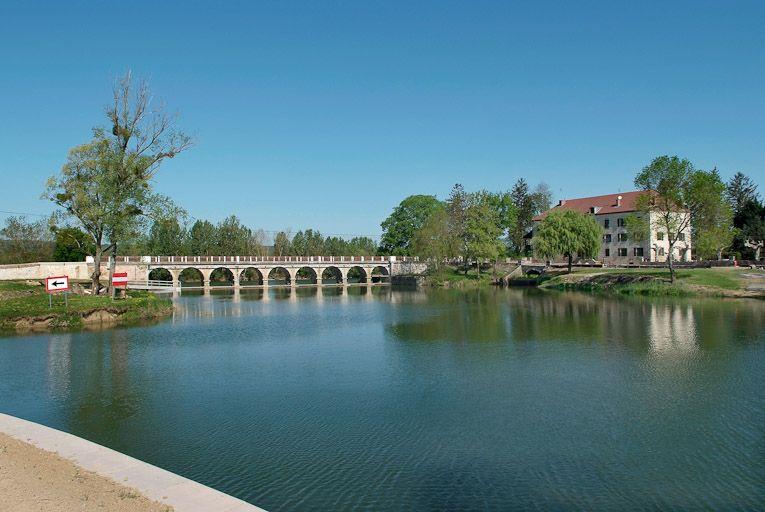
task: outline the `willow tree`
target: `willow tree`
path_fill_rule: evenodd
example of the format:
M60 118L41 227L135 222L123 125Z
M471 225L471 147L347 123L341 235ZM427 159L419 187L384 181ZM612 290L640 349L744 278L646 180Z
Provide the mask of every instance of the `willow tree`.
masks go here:
M535 252L543 258L553 258L559 255L567 256L568 262L568 273L572 270L573 257L586 258L594 258L598 255L602 239L602 229L593 216L571 210L552 209L543 219L534 233L533 244Z
M109 279L111 283L119 243L133 237L147 217L173 216L174 212L170 200L152 192L151 182L164 161L191 147L193 140L175 127L176 117L167 114L161 105L153 105L152 96L147 83L141 79L134 85L132 74L128 72L114 84L113 101L105 110L109 125L94 128L91 141L70 150L68 158L59 175L50 178L44 195L62 208L69 215L75 218L94 241L94 270L91 277L94 294L100 290L101 265L104 254L110 253Z

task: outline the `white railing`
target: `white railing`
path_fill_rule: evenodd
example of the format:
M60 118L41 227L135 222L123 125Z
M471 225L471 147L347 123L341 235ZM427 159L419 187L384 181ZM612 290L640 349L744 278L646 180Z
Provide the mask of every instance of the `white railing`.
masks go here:
M176 289L174 286L172 281L152 280L140 280L138 281L128 281L128 289L157 291L166 291L170 292Z

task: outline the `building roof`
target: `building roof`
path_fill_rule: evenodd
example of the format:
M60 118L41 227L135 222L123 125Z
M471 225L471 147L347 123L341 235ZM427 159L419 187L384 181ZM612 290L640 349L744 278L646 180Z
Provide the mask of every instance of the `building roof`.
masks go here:
M602 215L620 213L625 213L637 211L636 203L639 196L645 193L644 191L631 191L583 198L565 199L561 200L558 205L536 216L533 220L537 221L541 220L551 211L556 209L569 210L573 210L583 213L593 213L596 215Z

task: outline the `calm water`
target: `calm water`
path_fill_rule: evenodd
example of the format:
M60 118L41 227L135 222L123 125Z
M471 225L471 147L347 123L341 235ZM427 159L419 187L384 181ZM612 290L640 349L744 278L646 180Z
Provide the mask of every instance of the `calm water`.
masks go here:
M463 510L765 509L765 301L700 301L622 300L575 294L544 294L511 290L413 292L379 289L272 291L264 298L261 291L181 297L176 318L156 325L87 333L0 338L0 411L63 429L212 486L273 511L308 510Z

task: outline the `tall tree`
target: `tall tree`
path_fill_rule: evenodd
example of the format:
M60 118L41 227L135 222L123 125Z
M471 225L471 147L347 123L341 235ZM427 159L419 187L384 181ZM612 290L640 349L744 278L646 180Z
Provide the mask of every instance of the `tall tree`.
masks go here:
M466 211L465 226L465 244L468 259L474 259L476 262L478 275L481 273L481 263L486 260L496 261L503 247L499 237L503 234L499 213L492 203L491 196L479 193L469 195L469 203Z
M7 263L25 263L35 261L47 261L51 259L53 247L50 221L43 219L31 222L22 216L11 216L6 218L5 225L0 231L0 238L2 242L0 254L0 262Z
M220 255L246 255L250 253L250 241L252 234L251 230L240 222L238 217L231 215L218 224L216 229L217 241L216 245Z
M561 255L566 256L568 261L568 272L571 272L574 255L580 258L595 258L599 252L602 239L602 228L592 215L580 213L573 210L552 209L544 218L536 229L533 241L535 251L540 257L551 258Z
M687 159L664 155L656 158L639 172L635 179L635 185L645 192L637 198L636 206L649 220L649 229L665 233L668 245L667 265L669 269L671 282L675 281L674 256L674 249L678 241L684 238L691 225L692 219L698 218L703 207L703 200L715 194L710 189L713 181L702 171L697 171Z
M407 256L413 253L411 244L415 232L421 228L431 213L441 205L441 201L430 195L414 195L405 198L381 224L383 232L380 246L381 252L386 254Z
M218 240L217 229L212 223L206 220L197 220L192 226L188 234L188 245L191 255L206 256L213 255L218 252L216 249Z
M741 248L745 250L751 250L755 260L759 260L762 249L765 247L765 206L757 200L751 200L742 207L740 212L735 215L734 219L734 223L739 230L741 238Z
M732 245L736 231L733 227L733 210L726 196L726 186L716 169L710 172L697 171L693 176L692 185L698 207L691 218L694 243L698 256L709 259L714 258L721 259L723 251Z
M412 246L415 253L422 257L429 259L430 265L434 270L438 269L442 262L459 253L459 242L454 236L451 228L449 216L445 207L440 207L430 215L423 226L415 232L412 242Z
M70 151L68 159L60 174L49 179L45 195L77 220L82 228L92 237L94 245L94 271L91 277L94 293L99 293L102 257L109 250L113 259L109 269L111 283L118 243L137 232L139 223L166 205L168 201L152 192L152 180L164 161L191 147L191 139L175 128L175 119L165 113L161 107L153 106L151 93L145 80L134 84L132 76L130 71L115 83L112 104L105 109L110 126L94 128L92 141Z
M726 193L731 206L733 210L734 215L740 213L747 203L758 200L757 186L751 178L738 171L729 181L726 188Z
M456 243L457 255L462 258L463 262L464 272L467 274L469 266L469 255L467 225L467 212L469 205L469 197L460 183L454 185L446 202L446 207L448 216L451 236Z
M150 254L155 255L175 255L186 254L187 250L187 235L186 231L176 218L158 219L152 224L147 241L147 248Z
M290 254L290 230L286 231L280 231L275 235L274 240L274 254L277 256L284 256Z

